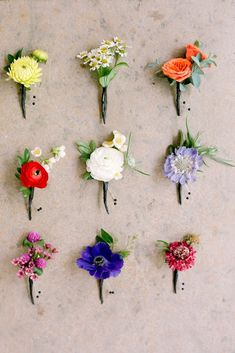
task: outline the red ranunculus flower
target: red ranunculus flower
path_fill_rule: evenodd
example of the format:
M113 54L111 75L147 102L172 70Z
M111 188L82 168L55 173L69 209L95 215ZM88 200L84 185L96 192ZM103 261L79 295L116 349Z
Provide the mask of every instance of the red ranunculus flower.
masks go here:
M22 166L20 175L20 179L23 185L24 186L28 188L33 187L41 188L45 188L47 186L48 178L48 174L46 170L44 169L42 165L37 162L33 161L31 161L26 163Z

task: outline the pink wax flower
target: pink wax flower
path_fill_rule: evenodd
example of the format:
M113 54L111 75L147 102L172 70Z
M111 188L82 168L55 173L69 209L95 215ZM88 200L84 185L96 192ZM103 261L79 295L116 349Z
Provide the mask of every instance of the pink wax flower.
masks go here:
M34 231L30 231L32 232L28 233L27 238L27 240L33 243L38 242L41 238L40 234Z
M17 277L20 278L24 277L25 273L24 274L24 270L21 269L17 271Z
M177 270L178 271L183 271L189 269L193 267L195 263L195 257L196 251L192 246L188 244L184 241L175 241L177 242L170 243L169 246L169 251L166 251L166 261L168 265L173 271Z
M39 258L35 260L35 263L36 267L42 269L46 267L47 265L47 261L43 258Z
M38 279L38 276L37 275L33 273L30 277L31 281L32 279L33 281Z

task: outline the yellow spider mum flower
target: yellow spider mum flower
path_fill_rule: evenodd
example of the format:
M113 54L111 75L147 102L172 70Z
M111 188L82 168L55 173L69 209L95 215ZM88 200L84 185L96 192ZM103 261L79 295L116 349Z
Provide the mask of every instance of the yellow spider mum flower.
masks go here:
M9 69L8 76L16 82L21 84L28 88L33 84L37 84L36 83L41 81L41 75L42 75L41 71L42 71L37 62L37 61L32 58L28 56L24 56L24 57L19 58L16 60L11 64Z

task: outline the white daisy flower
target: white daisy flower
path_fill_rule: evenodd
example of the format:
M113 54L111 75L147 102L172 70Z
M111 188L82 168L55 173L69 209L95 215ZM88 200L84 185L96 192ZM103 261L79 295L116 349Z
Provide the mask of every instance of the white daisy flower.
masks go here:
M113 131L114 137L113 142L114 146L118 149L122 148L126 141L126 136L122 134L118 131L114 130L116 131Z

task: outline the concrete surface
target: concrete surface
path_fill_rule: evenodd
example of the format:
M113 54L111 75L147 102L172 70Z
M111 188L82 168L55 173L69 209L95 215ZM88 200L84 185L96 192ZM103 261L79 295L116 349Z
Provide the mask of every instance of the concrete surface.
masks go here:
M1 128L0 137L1 242L0 262L0 351L6 353L188 353L235 353L234 320L234 259L235 195L234 170L211 162L191 188L192 196L181 208L177 203L174 185L162 177L161 166L166 148L179 128L184 126L186 115L193 131L202 130L204 142L219 146L222 156L235 160L234 143L234 91L235 61L234 57L235 3L231 0L186 1L170 0L79 0L1 0L0 5L0 36L1 40L0 63L4 67L6 54L22 47L29 51L38 47L48 51L50 57L47 65L43 67L43 80L41 86L33 88L27 100L28 120L22 120L15 84L1 79L0 86ZM148 178L128 171L122 181L112 183L111 189L118 198L116 209L110 205L111 213L108 217L98 199L99 187L96 182L85 182L80 178L83 168L74 145L77 139L102 141L114 129L119 129L124 133L133 132L133 151L142 168L152 174ZM218 67L209 70L199 90L192 89L183 95L186 102L182 118L177 119L169 87L166 82L152 84L151 72L144 70L145 65L159 57L166 61L195 39L203 40L207 50L217 54ZM119 237L120 246L125 246L128 236L137 235L133 253L127 261L122 275L106 284L104 306L99 305L96 282L83 271L76 268L75 261L83 246L91 242L101 226ZM82 69L75 55L80 51L97 45L103 39L119 34L131 47L128 59L130 69L121 71L109 87L108 123L105 127L99 124L98 91L87 70ZM47 189L36 192L34 206L44 208L41 212L34 211L32 223L28 222L23 200L15 180L16 154L26 147L32 148L39 145L44 151L57 144L66 144L67 157L55 166ZM10 260L19 254L18 242L28 230L38 230L61 251L34 288L42 292L34 307L30 304L24 280L18 280ZM189 231L202 235L196 267L180 275L180 282L185 282L185 290L173 295L171 288L171 274L166 265L159 265L155 243L158 238L173 241ZM34 93L37 104L32 105ZM115 291L114 296L108 293L110 289Z

